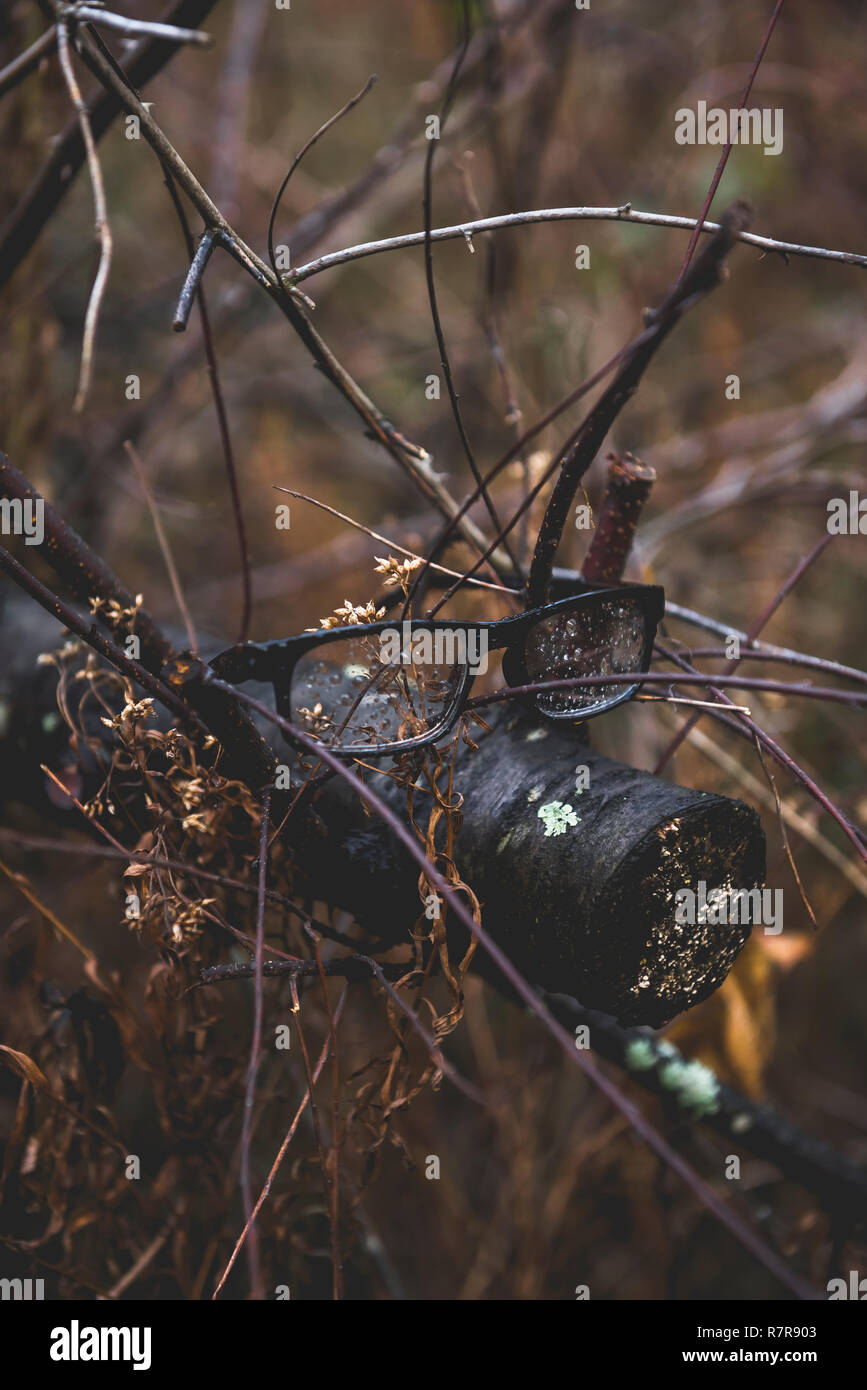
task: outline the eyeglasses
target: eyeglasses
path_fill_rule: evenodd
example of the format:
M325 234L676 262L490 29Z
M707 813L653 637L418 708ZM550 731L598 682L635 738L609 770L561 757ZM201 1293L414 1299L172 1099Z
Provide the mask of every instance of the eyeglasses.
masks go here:
M486 673L490 651L503 650L502 673L508 687L648 671L657 626L665 607L662 587L633 584L598 587L555 571L555 590L569 589L568 595L533 611L493 621L419 619L391 620L320 630L282 640L233 646L215 657L209 665L220 679L236 684L252 680L272 683L278 713L343 757L391 755L437 742L451 730L466 707L475 678ZM631 699L642 683L638 680L541 690L515 697L549 720L579 722L590 719Z

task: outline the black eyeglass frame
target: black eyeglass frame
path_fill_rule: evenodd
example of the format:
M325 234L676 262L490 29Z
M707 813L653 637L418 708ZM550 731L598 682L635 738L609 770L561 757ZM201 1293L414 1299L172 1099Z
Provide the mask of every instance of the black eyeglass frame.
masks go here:
M666 606L662 586L635 584L591 585L573 576L555 573L555 587L572 587L573 592L537 609L495 620L433 619L407 619L412 631L486 632L488 651L503 650L502 674L509 688L540 683L526 672L525 637L537 623L556 614L616 596L636 598L644 621L644 644L639 665L642 672L648 671L657 627ZM272 683L278 713L292 723L291 690L293 675L299 659L315 648L348 639L357 639L396 629L395 618L364 624L351 624L339 628L321 629L284 639L233 646L215 656L209 664L217 677L234 685L253 680ZM462 665L460 682L440 723L417 737L372 745L328 746L333 755L347 758L384 756L416 749L439 741L454 727L463 712L478 671L466 660ZM583 723L630 700L643 684L640 679L598 703L580 711L553 711L540 708L537 694L515 697L519 702L545 718L557 722ZM293 746L291 735L283 731L286 742ZM403 598L399 593L388 599Z

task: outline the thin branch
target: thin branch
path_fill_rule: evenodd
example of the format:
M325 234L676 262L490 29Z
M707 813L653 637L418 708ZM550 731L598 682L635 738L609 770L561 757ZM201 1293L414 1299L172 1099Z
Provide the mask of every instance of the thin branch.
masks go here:
M769 644L758 644L754 649L740 650L739 663L749 660L772 663L780 663L812 669L854 680L861 684L867 685L867 672L862 672L826 659L783 649L777 649ZM728 659L728 653L724 647L690 647L685 645L678 648L681 654L690 661L694 659Z
M214 125L210 175L214 190L214 200L224 209L229 220L234 220L240 212L239 200L240 170L245 161L245 139L247 134L251 84L258 93L258 83L252 81L253 68L273 5L261 4L252 5L239 3L234 6L231 29L225 44L225 55L217 100L218 110Z
M497 282L497 256L496 239L492 232L483 234L486 253L485 286L481 309L481 319L493 362L500 382L505 410L505 423L511 427L515 441L520 440L522 413L509 369L499 329L496 300ZM472 151L467 151L463 159L455 161L462 179L466 199L474 216L481 217L481 210L471 172ZM525 513L517 540L518 550L524 560L528 559L529 543L529 516ZM525 456L520 456L524 496L529 489L529 467ZM473 245L472 236L468 234L467 243L472 251Z
M284 285L283 277L277 266L274 245L274 227L280 204L290 181L303 159L325 133L356 107L369 92L378 79L376 74L372 74L359 92L351 98L335 113L319 127L304 145L293 161L280 186L273 202L269 218L267 238L269 257L274 274L280 284Z
M134 611L134 632L141 640L141 664L153 676L167 676L178 657L165 635L103 561L0 450L0 495L27 500L43 508L45 540L41 550L44 558L83 605L95 597L114 601L121 609ZM221 771L254 787L272 783L276 760L235 696L226 702L224 693L216 706L207 699L208 709L201 712L210 731L221 741L226 758ZM83 626L78 615L19 566L17 570L24 588L33 585L43 607L66 623L68 616L77 631ZM95 647L119 669L136 673L138 669L113 642ZM185 719L204 730L203 724L161 679L157 685L175 704L159 697L172 712L183 709ZM199 664L190 658L181 674L194 698L202 693L190 678ZM120 664L110 652L119 652L126 665Z
M433 199L433 165L439 140L429 140L424 165L423 189L424 249L425 274L429 305L440 362L445 381L451 409L465 457L496 533L503 534L503 529L486 485L481 475L462 415L454 383L437 300L433 261L431 235ZM439 113L439 134L441 138L456 92L461 71L471 38L469 0L462 0L462 40L458 49ZM523 580L521 566L503 535L503 548L511 563L513 572Z
M690 240L678 277L678 283L682 280L689 266L700 234L699 229L707 215L728 160L732 147L732 140L730 135L720 157L699 218ZM743 108L748 100L757 74L770 40L783 5L784 0L776 0L776 4L755 60L746 86L737 108L738 112Z
M701 233L712 234L720 230L720 223L696 220L686 217L634 210L628 202L620 207L563 207L524 211L476 219L430 230L431 241L465 238L469 235L517 226L564 221L599 220L689 230L697 227ZM288 280L294 286L316 274L364 257L424 244L425 232L421 231L354 245L324 255L299 266L289 274ZM735 234L735 240L756 247L766 253L822 259L867 268L867 255L783 241L742 230Z
M425 1028L417 1014L400 996L389 981L403 981L411 972L406 965L382 964L356 950L348 959L331 960L320 964L314 960L269 960L264 962L263 973L269 977L300 979L318 977L320 973L330 978L342 978L351 983L374 977L386 992L394 1004L404 1013L415 1032L419 1035L436 1066L460 1091L475 1103L486 1107L489 1103L483 1093L464 1078L446 1059L433 1035ZM247 962L233 962L228 964L205 967L199 973L203 985L215 985L240 979L249 979L255 975L255 966Z
M645 329L630 344L616 376L591 410L560 456L560 470L545 512L534 552L528 584L528 605L533 608L547 601L554 561L569 511L581 480L593 461L612 425L637 388L650 361L686 311L719 284L722 278L725 260L732 248L737 232L749 224L750 210L745 203L736 203L726 212L721 225L683 279L670 292L658 308L645 313Z
M867 876L818 830L811 820L781 799L779 805L759 780L718 744L701 730L696 728L690 731L687 739L718 766L747 790L748 794L771 809L778 809L782 820L799 834L841 872L858 892L867 898Z
M776 781L767 765L759 739L755 738L754 742L757 755L768 783L772 791L783 847L803 903L811 920L814 930L819 931L819 924L800 877L790 845L787 832L782 802Z
M13 872L0 860L0 870L18 890L55 929L61 937L67 940L76 948L89 964L96 962L97 958L94 952L80 941L73 931L66 926L49 907L39 899L23 874Z
M52 26L23 52L0 71L0 97L13 88L31 72L41 62L42 58L54 49L57 43L56 27Z
M470 708L530 694L574 688L590 688L612 684L649 684L728 686L735 688L801 696L867 708L867 696L858 692L819 687L804 683L777 681L763 678L699 672L685 675L665 671L643 672L621 672L552 680L505 688L470 699L465 707Z
M121 32L129 37L149 37L178 44L189 44L208 47L213 41L210 35L201 31L158 22L137 20L99 8L93 8L87 5L73 5L67 7L66 16L67 20L93 24L98 27L104 27Z
M759 738L762 744L782 766L786 767L807 789L813 797L833 818L853 845L863 861L867 863L867 848L862 834L858 830L793 758L748 716L742 714L736 719L723 710L711 711L713 717L752 744L755 737ZM677 653L658 645L665 656L683 670L697 675L695 669ZM711 686L712 691L717 694L724 705L731 706L732 702L723 690Z
M312 1085L309 1084L272 1165L265 1183L238 1239L212 1295L212 1301L217 1298L241 1250L255 1220L270 1191L273 1182L312 1095ZM319 1058L313 1071L311 1080L313 1084L317 1081L325 1064L330 1047L331 1037L330 1032L323 1045ZM336 1028L343 1010L348 988L344 988L333 1014L333 1027Z
M102 173L91 128L88 109L76 79L70 55L68 30L65 21L59 20L57 27L57 42L59 59L70 98L77 114L86 153L93 195L96 233L100 244L100 258L85 317L78 387L74 402L74 410L79 413L83 410L92 379L93 353L100 306L110 270L112 255L112 240Z
M167 536L140 457L131 441L126 440L124 446L135 468L140 485L149 509L174 596L185 626L191 651L198 657L197 640L191 617L185 599Z
M424 563L424 557L384 536L331 506L306 494L284 486L272 485L274 489L304 501L334 516L385 545L392 550ZM512 596L519 596L522 590L512 589L504 585L477 580L475 586ZM452 578L458 579L462 577L460 573L429 561L428 568Z
M213 238L204 233L194 256L192 235L186 213L178 194L172 174L164 167L164 180L180 223L191 265L176 313L174 326L185 325L186 319L183 315L184 296L189 285L190 297L195 297L198 304L209 380L216 414L238 545L241 574L242 598L238 642L242 643L248 639L252 610L252 582L248 543L227 410L220 381L219 370L202 278L213 245Z
M0 839L27 849L72 854L78 856L118 859L152 868L171 870L232 890L254 895L258 894L257 885L206 870L181 860L123 848L99 822L88 817L88 823L111 841L109 846L73 841L67 842L29 835L0 826ZM266 899L292 914L324 936L329 936L348 949L356 950L358 943L313 917L277 891L266 889ZM83 811L81 806L62 784L58 782L65 794ZM46 768L48 776L54 775Z
M177 1223L178 1217L173 1212L172 1216L163 1228L145 1248L130 1268L113 1286L104 1296L108 1300L118 1299L149 1265L169 1238Z
M194 300L203 274L217 241L217 231L207 227L201 236L179 296L172 327L175 332L182 332L186 329Z
M340 1120L340 1076L335 1025L323 965L318 934L308 928L306 934L312 942L320 985L323 1003L328 1018L330 1049L332 1064L332 1121L331 1144L326 1158L330 1180L331 1210L330 1215L332 1266L332 1291L334 1300L342 1299L344 1290L343 1265L340 1253L340 1153L342 1138Z
M248 1251L252 1297L258 1299L264 1298L257 1234L252 1224L253 1208L250 1181L250 1149L256 1085L260 1063L264 1004L263 971L265 895L268 854L268 833L271 792L268 788L263 796L259 847L254 975L254 1013L253 1030L247 1078L241 1141L240 1166L240 1181L245 1218L250 1225L250 1239Z
M790 592L834 538L832 534L826 533L797 564L771 601L753 624L748 632L746 645L751 647L756 639ZM666 764L680 746L688 731L695 726L701 716L697 713L689 717L664 751L654 771L658 776ZM733 659L728 662L724 675L730 675L736 670L740 659Z
M792 649L765 642L754 641L747 652L742 650L741 659L752 657L758 659L765 656L771 659L786 660L797 665L810 666L829 674L867 684L867 672L824 658L812 656ZM732 624L728 624L666 599L666 615L726 638L734 637L745 647L750 641L749 634L738 629ZM699 649L694 655L712 655ZM689 656L687 651L682 655Z
M10 552L0 545L0 568L49 613L111 663L118 670L136 682L171 713L204 735L208 734L207 728L189 706L175 694L173 690L138 662L127 656L123 649L101 631L96 622L88 623L72 608L49 590L14 559Z
M173 656L174 652L171 644L145 609L137 605L134 597L103 560L64 519L54 506L37 491L26 477L0 449L0 495L30 503L43 509L45 540L40 548L43 557L79 601L86 605L93 596L113 601L123 610L135 610L135 633L140 639L142 664L154 674L158 674L163 664Z
M670 695L646 694L639 693L635 697L637 701L678 706L683 706L704 709L714 709L719 708L719 701L700 700ZM731 709L748 715L752 713L749 706L731 705Z

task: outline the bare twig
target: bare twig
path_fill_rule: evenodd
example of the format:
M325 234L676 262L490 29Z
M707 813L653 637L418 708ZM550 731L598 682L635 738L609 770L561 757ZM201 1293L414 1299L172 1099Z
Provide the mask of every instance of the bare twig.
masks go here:
M149 485L143 464L133 444L127 439L124 446L133 464L149 509L176 603L186 628L191 651L198 657L197 640L171 550L154 497Z
M511 377L499 329L496 301L497 277L497 263L496 240L492 232L483 233L486 251L485 290L481 313L482 322L495 368L500 381L505 409L505 423L511 427L515 442L520 441L522 413ZM457 165L461 175L468 204L475 217L481 217L481 211L471 172L472 151L467 151ZM524 559L528 558L529 542L529 516L524 514L518 538L518 550ZM524 494L530 489L529 470L526 456L522 454L519 460L522 470ZM468 246L473 247L472 236L468 233Z
M750 213L745 203L737 203L726 212L721 225L694 264L657 309L645 314L646 328L629 346L616 376L590 412L560 456L560 469L541 526L534 553L528 584L528 602L531 607L539 606L547 600L554 561L568 513L581 480L593 461L615 419L636 390L651 359L686 310L716 286L722 278L724 262L732 247L737 233L748 225Z
M754 649L741 649L739 663L750 660L771 663L780 663L812 669L856 681L860 684L867 685L867 673L824 658L778 648L766 643L757 643ZM681 654L691 661L695 659L727 659L728 653L724 647L690 647L685 645L679 648Z
M64 519L53 505L36 490L27 478L0 449L0 495L41 507L44 519L45 541L41 549L43 556L77 599L86 605L93 596L115 602L120 610L135 610L135 633L141 640L141 662L155 675L173 654L172 645L145 609L137 605L134 597L103 560Z
M241 1250L255 1220L271 1189L272 1184L312 1095L312 1084L309 1084L272 1165L265 1183L237 1241L227 1264L212 1294L212 1300L217 1298ZM311 1080L313 1084L318 1080L328 1055L331 1039L330 1031L313 1071ZM337 1027L346 999L347 989L344 988L333 1014L333 1028Z
M453 417L466 459L496 533L503 535L503 548L509 559L514 573L523 579L521 567L507 541L485 482L481 475L462 415L454 382L438 305L433 264L431 235L433 198L432 176L435 156L439 140L429 140L425 159L423 187L424 249L425 274L430 311L440 360ZM457 52L439 115L439 132L441 137L456 94L460 74L470 42L471 28L468 0L462 0L462 40Z
M411 550L378 533L337 509L306 494L284 486L273 485L274 489L304 501L334 516L385 545L391 549L409 557L424 562L424 558ZM475 585L506 595L517 596L522 591L508 588L504 585L477 580ZM462 577L460 573L430 561L427 567L439 573L458 579Z
M44 56L53 50L57 42L56 26L52 26L23 52L0 71L0 96L4 95L28 75L40 62Z
M206 870L188 862L146 852L126 849L98 821L88 818L88 823L93 826L110 841L110 847L77 841L52 840L44 837L28 835L0 826L0 840L29 849L101 858L119 859L157 869L167 869L215 884L223 888L254 895L258 895L258 888L250 883ZM336 938L339 944L354 950L358 944L317 919L313 918L284 895L266 888L266 899L298 917L303 923L312 925L320 934ZM58 780L58 784L86 816L78 802ZM45 768L47 775L54 776L49 769ZM266 961L264 974L268 973Z
M96 622L88 623L72 608L49 590L14 559L4 547L0 546L0 566L17 584L60 622L108 660L115 668L135 681L171 713L206 736L208 730L192 709L168 686L138 662L127 656L123 649L101 631Z
M149 37L172 42L180 45L187 44L207 46L213 42L211 36L205 32L153 21L137 20L100 8L74 3L64 7L66 20L92 24L98 27L105 27L122 33L130 37Z
M678 277L678 284L686 273L693 255L700 233L700 228L707 215L728 160L732 147L731 135L725 145L715 171L699 218L688 245ZM775 6L737 109L741 110L748 100L757 74L785 0L776 0Z
M217 240L216 229L206 228L199 240L198 246L191 260L189 269L180 293L172 326L174 331L183 332L187 326L194 299L200 288L200 282Z
M57 42L59 59L70 98L76 111L86 152L94 203L96 233L100 244L100 258L85 317L79 380L73 408L79 413L83 410L91 383L95 337L100 306L110 270L112 254L112 240L101 168L97 154L87 106L82 96L71 61L68 29L65 21L61 19L57 25Z
M0 229L0 284L6 284L35 243L57 206L72 186L86 156L77 115L73 115L54 147L50 157ZM178 50L178 45L158 39L143 39L135 44L127 59L127 73L134 89L140 89L167 64ZM103 136L123 107L112 90L98 92L88 100L88 106L91 128L96 142ZM162 16L163 20L175 20L188 26L199 24L214 7L216 0L174 0Z
M687 217L633 210L630 203L617 207L561 207L517 212L476 219L431 230L430 239L434 241L464 238L468 235L525 225L563 221L599 220L688 230L698 227L701 233L712 234L718 232L721 224L710 221L699 222ZM288 281L296 286L313 275L358 259L398 249L424 245L425 233L420 231L358 244L329 253L301 265L289 273ZM781 256L800 256L838 262L867 268L867 255L788 242L740 230L735 235L735 240Z
M752 626L747 636L746 646L751 646L787 596L832 540L833 536L826 533L798 563L769 604ZM700 716L697 712L687 720L679 732L667 747L658 761L655 772L658 776L689 730L698 722ZM729 676L737 669L738 659L732 659L727 665L725 675Z
M804 785L811 795L833 818L853 845L863 861L867 863L867 849L863 835L858 830L806 772L796 763L794 759L748 716L741 714L737 718L731 717L732 711L721 710L711 712L713 717L751 743L757 736L763 747L769 751L778 763L786 768ZM698 674L692 666L678 653L657 644L662 653L678 667L693 674ZM731 705L731 701L724 691L711 685L711 689L724 705Z
M353 955L345 959L331 960L323 963L315 961L269 960L264 962L263 973L269 977L304 979L321 975L340 978L353 982L374 977L386 992L391 1000L406 1017L414 1030L422 1040L437 1068L465 1095L475 1103L485 1106L489 1103L483 1093L464 1078L446 1059L434 1037L423 1025L417 1013L401 997L389 981L405 980L411 972L406 965L381 964L368 956L355 951ZM255 966L246 962L233 962L228 964L206 967L200 971L201 982L206 985L214 985L255 976Z
M650 684L726 686L736 688L802 696L860 707L867 706L867 695L858 692L819 687L806 683L776 681L762 678L699 672L693 670L692 674L682 675L667 671L637 672L621 672L545 681L506 688L472 698L466 704L470 708L539 692L573 688L590 688L612 684Z
M785 660L797 665L815 668L829 674L867 684L867 672L825 658L817 657L774 644L755 640L747 651L741 650L741 659L766 657L770 659ZM750 641L750 636L732 624L728 624L666 599L666 615L726 638L735 637L745 647ZM683 655L710 656L715 652L698 649L693 653L684 650Z
M269 18L267 5L251 5L241 2L235 4L221 78L211 171L215 200L224 210L229 220L235 220L240 210L239 199L240 171L243 164L253 65Z
M253 1224L253 1208L250 1181L250 1148L256 1085L261 1056L264 993L263 986L264 923L266 878L267 872L269 815L271 792L267 789L263 795L258 864L258 892L254 973L254 1011L253 1030L245 1096L240 1158L240 1180L245 1219L250 1225L250 1240L248 1250L252 1296L258 1299L264 1298L257 1236Z
M41 549L45 559L82 603L87 604L93 596L112 601L122 610L134 612L135 635L141 640L141 664L154 677L171 670L171 663L177 659L174 649L147 612L137 602L104 562L38 492L0 450L0 495L42 504L46 539ZM225 703L222 695L218 706L209 705L205 721L222 743L226 757L222 771L255 787L272 782L275 759L235 697ZM77 614L53 595L15 561L20 583L31 592L38 592L41 605L65 623L68 615L73 623L83 626ZM119 669L132 672L138 680L138 664L132 663L113 641L107 646L96 646ZM184 710L184 717L202 730L205 726L161 679L157 686L175 702L165 706L173 712ZM128 666L119 666L109 651L118 651ZM187 678L187 690L196 692Z
M202 278L211 250L213 239L206 230L193 256L193 241L186 212L180 199L171 173L164 166L164 179L179 221L191 261L191 267L176 313L174 327L187 324L183 306L194 296L198 302L208 374L215 409L237 538L241 571L242 604L238 635L239 643L247 640L252 612L252 585L249 549L227 411L220 381L219 369Z
M163 1228L145 1248L127 1271L112 1287L104 1296L107 1299L118 1299L131 1286L152 1261L169 1238L176 1224L176 1218L174 1215Z
M695 728L689 731L688 739L713 762L741 784L752 798L762 802L771 809L778 809L784 823L798 833L842 873L856 890L867 898L867 876L818 830L811 820L781 799L777 803L778 791L773 798L761 782L718 744L701 730Z
M271 209L268 226L268 243L269 259L275 276L281 285L286 285L276 263L274 240L274 228L281 201L290 181L296 170L308 152L312 149L322 136L358 105L372 88L377 80L377 74L372 74L361 89L315 131L295 157L278 190Z

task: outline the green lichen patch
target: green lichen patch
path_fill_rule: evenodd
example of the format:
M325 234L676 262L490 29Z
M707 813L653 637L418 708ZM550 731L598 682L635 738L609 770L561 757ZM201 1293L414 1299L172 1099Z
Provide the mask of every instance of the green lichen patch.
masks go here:
M538 811L538 818L542 820L545 826L544 837L557 836L565 833L568 827L576 827L580 819L570 804L559 801L552 801L540 807Z

